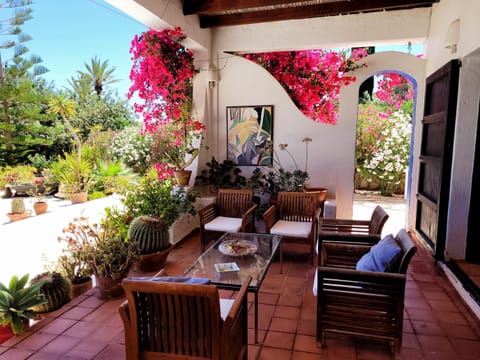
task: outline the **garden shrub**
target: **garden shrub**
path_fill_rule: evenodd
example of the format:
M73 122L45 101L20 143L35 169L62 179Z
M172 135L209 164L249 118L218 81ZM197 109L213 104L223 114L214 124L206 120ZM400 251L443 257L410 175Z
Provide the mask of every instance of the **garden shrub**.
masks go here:
M400 110L391 113L387 116L382 110L382 106L372 102L359 105L357 125L356 164L357 181L359 176L371 183L377 183L380 191L383 195L390 195L393 193L403 193L405 176L408 167L409 161L411 130L411 117Z
M121 160L126 165L132 168L137 173L144 174L149 167L151 155L150 146L151 148L152 136L149 134L141 134L140 128L137 126L133 126L125 129L120 132L114 137L110 148L110 152L113 160L116 161Z

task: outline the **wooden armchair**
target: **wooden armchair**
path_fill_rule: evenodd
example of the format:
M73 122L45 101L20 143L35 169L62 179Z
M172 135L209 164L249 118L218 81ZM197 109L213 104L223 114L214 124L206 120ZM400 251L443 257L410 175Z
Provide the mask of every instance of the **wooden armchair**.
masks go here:
M321 211L317 193L313 192L279 192L277 205L272 205L263 215L267 234L276 234L282 236L282 243L286 241L306 243L310 245L310 261L313 266L315 244L315 240L317 236L317 229L318 221Z
M154 281L147 279L126 278L122 283L126 294L127 300L120 306L119 310L125 329L126 360L149 359L218 359L226 360L233 359L247 359L248 333L248 317L247 288L252 278L247 279L237 294L235 300L227 300L219 299L218 288L214 285L207 285Z
M206 245L212 240L214 240L226 232L243 232L250 233L255 232L255 210L257 205L253 203L253 190L219 189L215 203L210 204L203 208L199 211L201 248L203 253Z
M382 231L385 223L388 220L389 216L383 208L379 205L377 205L372 213L370 220L329 219L320 218L319 225L319 247L323 241L331 241L350 242L358 244L362 243L372 245L376 243L380 240Z
M389 272L358 271L354 268L358 260L370 249L369 245L346 244L338 243L325 243L323 248L325 255L321 259L321 265L318 269L317 276L318 301L317 306L317 339L324 347L326 340L326 333L339 333L386 341L390 342L394 351L398 354L402 341L404 301L407 268L411 259L416 251L416 246L406 231L401 229L394 239L401 249L399 261L395 273ZM343 255L338 263L339 255L343 250ZM329 256L331 251L335 256Z

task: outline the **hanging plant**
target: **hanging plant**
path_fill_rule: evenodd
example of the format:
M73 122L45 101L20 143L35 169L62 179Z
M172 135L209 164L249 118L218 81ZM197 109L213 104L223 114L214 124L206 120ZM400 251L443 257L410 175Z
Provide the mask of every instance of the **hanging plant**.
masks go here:
M361 66L358 61L367 55L366 49L354 49L349 56L345 51L339 52L335 51L315 50L250 54L245 55L246 58L260 65L270 72L286 91L292 100L304 115L318 122L330 124L336 124L338 119L338 100L341 86L356 81L355 77L347 74Z

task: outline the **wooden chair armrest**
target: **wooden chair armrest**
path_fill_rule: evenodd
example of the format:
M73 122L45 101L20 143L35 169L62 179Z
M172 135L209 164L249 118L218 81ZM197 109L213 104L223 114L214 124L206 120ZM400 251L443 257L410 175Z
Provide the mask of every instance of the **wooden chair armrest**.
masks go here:
M336 232L337 231L325 231L320 227L319 234L319 239L321 242L326 241L331 241L354 244L366 244L373 245L379 242L382 236L378 234L362 233Z
M241 232L244 232L251 233L255 232L255 211L258 205L254 204L243 214L242 219L242 225Z
M370 220L359 220L337 219L326 219L322 218L320 222L320 228L322 231L341 232L367 232L368 234L370 224Z
M119 306L118 311L119 313L123 323L125 332L125 336L126 344L128 343L127 339L130 339L131 333L131 327L129 310L128 305L128 300L126 300Z
M265 229L267 234L269 234L271 229L277 220L277 207L273 204L271 207L267 209L263 215L264 223L265 221Z
M342 292L347 292L350 287L357 290L361 289L361 292L377 294L382 291L386 291L385 287L400 290L404 294L406 279L406 274L381 272L361 271L349 269L343 269L319 266L318 269L318 285L319 297L321 289L327 289L323 285L328 282L328 290L324 291L333 291L332 283L339 287L335 290Z
M200 227L202 227L203 229L204 224L205 224L211 221L216 217L218 216L217 211L216 204L212 203L208 205L199 210L198 212L200 223Z
M333 242L326 242L326 241L321 244L321 250L320 265L327 267L344 268L355 269L357 261L371 249L371 245L361 244L360 245L354 244L348 244Z
M240 311L241 311L244 302L247 302L247 296L248 286L249 286L252 279L252 277L248 276L242 285L236 296L231 308L225 319L224 324L224 326L228 326L230 322L231 322L238 316ZM244 310L248 311L248 309Z

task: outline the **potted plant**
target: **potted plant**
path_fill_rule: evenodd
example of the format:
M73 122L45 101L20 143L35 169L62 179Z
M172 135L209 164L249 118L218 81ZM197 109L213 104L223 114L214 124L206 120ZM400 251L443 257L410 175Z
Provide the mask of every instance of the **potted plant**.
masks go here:
M240 189L247 186L247 179L241 175L241 169L236 166L232 160L225 160L221 163L217 161L213 156L211 161L206 163L207 169L202 170L195 180L195 185L200 187L207 186L209 187L209 192L216 193L221 188L225 188Z
M31 308L37 313L41 314L54 311L60 308L71 300L71 285L67 278L57 272L48 271L38 275L31 279L31 284L41 283L42 284L39 289L40 293L47 301L45 304L40 304Z
M95 275L97 294L99 298L107 300L119 297L123 295L123 289L121 286L121 281L128 273L138 256L138 248L136 244L126 240L126 232L117 227L115 223L108 221L108 217L103 219L101 223L97 224L91 224L86 217L80 217L74 219L64 231L64 237L68 244L75 247Z
M76 251L70 247L66 249L64 254L58 257L56 269L59 272L69 280L71 284L71 291L70 295L72 299L77 297L92 288L92 279L91 275L93 275L92 271L89 266L83 258L81 251Z
M0 344L15 334L22 334L29 321L35 318L35 313L32 308L46 303L47 301L40 293L40 289L44 282L39 282L30 286L26 286L30 275L26 274L20 280L17 276L13 276L7 286L0 282Z
M175 190L172 179L159 180L154 169L151 169L134 190L128 193L122 201L124 206L122 211L108 209L107 217L111 223L121 224L125 219L129 219L128 223L127 236L131 242L137 243L140 247L140 260L137 268L146 272L157 270L162 267L171 249L168 232L169 228L183 213L196 214L195 203L197 195L194 191L187 192L182 188ZM149 237L157 237L153 244L144 238L147 232Z
M50 168L54 176L63 187L63 191L68 195L73 203L87 202L88 189L93 173L93 166L92 162L84 157L78 159L76 155L71 153L65 153L64 158L59 157L57 162L52 164Z
M44 177L37 177L33 182L33 188L27 193L34 198L33 208L36 215L40 215L46 213L48 209L48 204L46 200L46 194L50 191L50 187L46 182Z
M25 203L23 198L13 198L11 202L11 209L10 213L6 213L9 218L11 222L12 222L24 219L30 216L31 216L31 211L25 209Z

